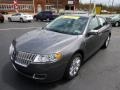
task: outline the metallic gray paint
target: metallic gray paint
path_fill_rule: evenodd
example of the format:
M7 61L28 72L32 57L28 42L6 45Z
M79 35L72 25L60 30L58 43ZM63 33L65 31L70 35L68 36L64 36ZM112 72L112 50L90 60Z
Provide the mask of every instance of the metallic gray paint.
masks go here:
M99 33L95 35L88 35L88 25L91 18L90 16L90 19L89 19L84 32L82 35L74 35L64 34L56 32L45 30L37 30L29 32L25 34L17 39L16 40L16 44L15 46L17 51L22 51L37 54L44 54L44 55L53 53L57 52L61 52L63 57L62 58L60 61L53 64L50 64L46 65L46 64L41 66L41 64L39 63L33 63L28 66L26 70L28 69L33 71L31 72L37 71L39 73L43 73L40 71L46 71L44 68L48 67L48 69L47 70L48 73L50 69L51 70L50 66L51 68L57 70L55 68L52 67L57 67L56 65L59 63L59 67L57 69L60 68L62 66L63 69L61 70L59 69L58 72L60 72L62 73L60 77L64 74L65 69L68 63L71 59L72 56L77 52L82 52L82 53L84 57L83 59L85 60L98 50L104 43L107 38L111 33L111 28L110 24L106 25L103 27L99 29ZM38 68L41 70L35 70L38 69ZM13 64L15 64L14 62L13 60ZM21 68L23 67L18 66ZM19 65L14 65L17 66ZM37 68L36 67L37 64ZM49 79L50 81L50 78Z

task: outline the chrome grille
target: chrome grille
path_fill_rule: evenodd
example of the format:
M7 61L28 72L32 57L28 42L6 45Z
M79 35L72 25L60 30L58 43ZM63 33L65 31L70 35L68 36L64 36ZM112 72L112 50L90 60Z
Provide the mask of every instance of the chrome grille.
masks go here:
M15 62L18 64L23 65L21 66L26 66L30 64L32 61L33 63L34 58L35 60L36 54L33 54L19 51L19 52L16 53L16 58Z

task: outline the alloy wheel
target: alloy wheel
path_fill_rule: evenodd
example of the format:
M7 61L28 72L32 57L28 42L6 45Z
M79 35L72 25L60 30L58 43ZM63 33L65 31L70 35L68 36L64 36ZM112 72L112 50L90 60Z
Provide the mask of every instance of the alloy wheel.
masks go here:
M108 47L110 40L110 36L108 36L108 37L105 44L106 46L107 47Z
M74 58L71 64L69 71L69 75L72 77L76 76L76 75L78 72L81 65L81 61L80 57L75 57L77 58Z

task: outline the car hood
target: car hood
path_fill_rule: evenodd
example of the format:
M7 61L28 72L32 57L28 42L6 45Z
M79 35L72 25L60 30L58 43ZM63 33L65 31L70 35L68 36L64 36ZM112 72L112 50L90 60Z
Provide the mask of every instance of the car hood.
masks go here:
M16 50L25 52L36 53L45 54L54 53L65 47L67 45L74 42L78 37L77 35L72 35L64 34L56 32L45 30L34 30L36 31L32 31L25 34L17 39L16 40Z

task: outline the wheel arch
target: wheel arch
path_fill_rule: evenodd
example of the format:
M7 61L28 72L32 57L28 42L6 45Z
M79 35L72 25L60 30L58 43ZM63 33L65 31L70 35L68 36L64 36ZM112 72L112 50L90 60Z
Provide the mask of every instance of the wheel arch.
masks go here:
M23 19L23 17L20 17L20 19Z
M111 36L111 31L109 34L110 38Z
M85 57L83 50L79 49L80 50L75 51L72 56L73 56L78 53L81 54L82 58L82 63L84 61L84 57Z

